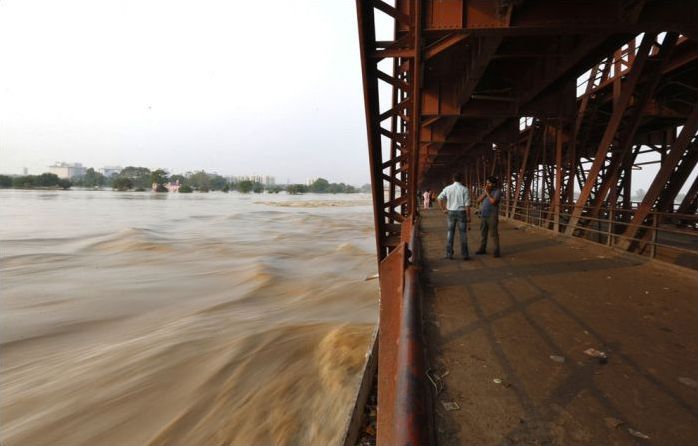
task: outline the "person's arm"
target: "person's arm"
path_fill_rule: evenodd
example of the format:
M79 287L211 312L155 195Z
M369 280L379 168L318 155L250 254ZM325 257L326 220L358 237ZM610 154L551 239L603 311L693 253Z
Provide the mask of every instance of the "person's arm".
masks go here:
M498 204L499 198L499 194L497 193L493 194L496 196L493 196L486 190L485 189L485 193L491 205L495 206Z
M465 204L467 215L467 221L470 222L471 218L471 205L470 196L468 191L466 188L465 195Z
M445 209L445 204L447 200L445 192L445 189L438 195L437 200L440 208L445 214L447 211L446 207Z

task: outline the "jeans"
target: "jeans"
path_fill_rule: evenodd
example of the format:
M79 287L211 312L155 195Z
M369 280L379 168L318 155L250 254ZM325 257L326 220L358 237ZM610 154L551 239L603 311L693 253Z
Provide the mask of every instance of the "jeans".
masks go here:
M494 246L495 253L498 254L500 250L498 227L498 216L496 211L486 217L481 217L480 227L481 239L480 251L482 252L486 251L488 234L492 239Z
M458 225L461 247L461 254L464 258L468 256L467 225L467 220L466 213L463 209L458 211L448 211L448 231L446 252L447 250L447 256L452 257L454 252L453 251L454 236L456 225Z

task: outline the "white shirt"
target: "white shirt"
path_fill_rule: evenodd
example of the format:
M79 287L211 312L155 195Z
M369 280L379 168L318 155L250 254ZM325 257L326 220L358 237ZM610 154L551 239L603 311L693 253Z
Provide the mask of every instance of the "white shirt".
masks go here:
M439 201L440 200L446 199L447 203L447 210L451 211L464 210L470 206L470 201L468 189L458 182L455 182L444 188L438 196Z

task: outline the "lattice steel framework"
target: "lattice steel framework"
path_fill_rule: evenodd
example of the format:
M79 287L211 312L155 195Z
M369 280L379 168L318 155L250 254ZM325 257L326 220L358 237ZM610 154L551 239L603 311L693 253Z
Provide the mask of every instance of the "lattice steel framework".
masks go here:
M553 2L531 0L357 0L358 19L377 248L381 281L378 396L378 444L425 444L426 432L412 427L421 425L418 384L403 395L398 391L404 383L419 383L424 374L414 362L400 363L401 357L419 358L415 351L420 330L403 323L414 320L415 294L414 250L419 246L415 230L418 188L441 189L455 171L462 171L473 196L488 176L501 177L504 196L501 215L551 229L557 234L580 236L641 253L650 249L654 258L658 225L668 222L683 228L671 236L694 238L698 233L698 179L690 180L698 163L698 1L670 0L572 0ZM660 156L660 167L641 203L632 202L632 171L648 164L640 158L650 152ZM687 186L687 194L676 207L677 193ZM408 426L406 437L394 426Z
M420 102L414 99L419 93L421 59L419 43L421 39L420 14L420 3L401 2L402 7L396 8L380 0L358 0L357 5L369 148L369 154L373 193L378 259L382 260L401 241L402 223L415 217L416 191L419 127L413 117L419 115ZM392 40L378 40L376 36L376 17L380 13L391 20L395 31ZM382 91L390 91L391 101L388 108L380 102ZM389 68L392 72L386 72L381 66ZM388 89L381 88L381 84L385 85Z

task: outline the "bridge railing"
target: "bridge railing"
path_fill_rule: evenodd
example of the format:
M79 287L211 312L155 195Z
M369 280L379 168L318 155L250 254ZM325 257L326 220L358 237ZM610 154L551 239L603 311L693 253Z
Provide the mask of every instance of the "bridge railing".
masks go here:
M612 247L630 251L643 256L660 259L668 262L684 264L693 268L698 268L698 215L667 212L651 211L639 225L633 223L633 218L638 208L629 209L614 207L605 207L595 211L590 207L584 207L581 219L585 223L575 231L575 236ZM550 203L538 201L524 201L518 203L511 211L510 215L513 220L550 230L554 228L554 213ZM573 205L561 205L560 213L559 232L564 233L573 209ZM506 216L504 208L501 215Z
M420 259L418 232L419 221L408 220L402 227L401 242L380 263L380 285L381 291L378 345L378 380L377 445L428 445L429 429L426 404L424 357L420 308L420 297L421 289L418 270Z

